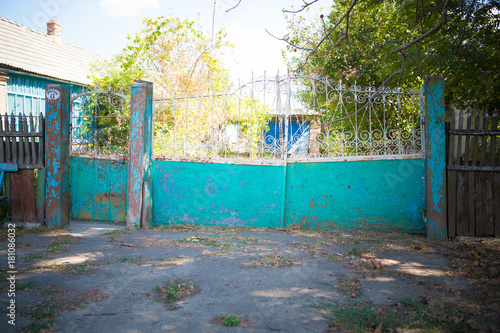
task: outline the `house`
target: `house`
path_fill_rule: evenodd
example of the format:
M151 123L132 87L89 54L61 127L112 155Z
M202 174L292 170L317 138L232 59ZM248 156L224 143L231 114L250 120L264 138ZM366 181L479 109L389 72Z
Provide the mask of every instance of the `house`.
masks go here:
M281 154L284 150L281 145L287 137L287 146L286 151L289 156L297 156L316 155L320 152L316 139L319 133L319 113L313 110L294 109L288 117L278 113L274 114L268 123L268 129L264 134L264 139L266 148L275 155ZM284 132L288 124L288 133Z
M47 34L36 31L4 18L0 17L0 114L31 114L36 115L45 113L45 84L70 84L75 93L81 91L84 86L90 85L91 81L88 77L90 64L98 60L104 60L102 56L63 41L61 37L61 25L55 20L47 22Z

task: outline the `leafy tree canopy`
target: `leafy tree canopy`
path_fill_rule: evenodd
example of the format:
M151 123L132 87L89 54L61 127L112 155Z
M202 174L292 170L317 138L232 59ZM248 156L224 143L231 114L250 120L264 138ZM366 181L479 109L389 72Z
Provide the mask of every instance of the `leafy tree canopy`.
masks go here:
M318 18L316 22L307 22L298 14L286 14L289 33L282 39L288 43L287 49L291 55L289 63L294 70L323 75L337 81L341 80L347 84L383 86L398 84L403 87L420 86L425 75L442 75L445 79L447 105L496 108L500 106L500 2L496 0L487 1L475 0L335 0L332 5L327 16Z
M227 72L222 65L220 57L223 48L232 46L225 38L225 34L222 29L211 38L207 36L195 22L176 18L159 17L155 19L149 18L143 19L144 27L133 36L128 35L129 45L124 48L122 52L109 61L93 65L92 76L95 84L104 88L111 87L118 90L128 91L128 84L136 79L149 80L154 83L156 92L162 90L169 93L191 91L206 91L210 89L217 91L225 91L229 83Z

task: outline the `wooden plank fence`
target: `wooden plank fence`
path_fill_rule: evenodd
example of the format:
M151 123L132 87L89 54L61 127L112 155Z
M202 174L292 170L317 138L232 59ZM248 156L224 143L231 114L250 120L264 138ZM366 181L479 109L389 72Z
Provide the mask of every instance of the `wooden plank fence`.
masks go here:
M498 127L499 116L497 110L490 112L482 110L457 110L453 109L448 134L448 157L447 161L448 191L448 237L465 236L500 236L500 131Z
M42 114L37 117L31 115L18 115L10 114L0 115L0 163L13 163L18 164L19 169L36 169L44 167L44 118Z

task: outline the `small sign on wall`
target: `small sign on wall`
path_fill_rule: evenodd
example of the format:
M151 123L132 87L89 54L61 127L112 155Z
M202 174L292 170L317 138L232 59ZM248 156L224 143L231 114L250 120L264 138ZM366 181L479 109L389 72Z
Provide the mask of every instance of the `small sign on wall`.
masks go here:
M60 92L58 90L54 89L50 89L46 91L46 98L49 100L58 100L60 97Z

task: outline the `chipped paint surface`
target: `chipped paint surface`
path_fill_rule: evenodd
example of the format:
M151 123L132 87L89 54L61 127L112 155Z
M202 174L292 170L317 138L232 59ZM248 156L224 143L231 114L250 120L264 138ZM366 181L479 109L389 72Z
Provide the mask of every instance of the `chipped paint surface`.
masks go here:
M423 193L424 159L402 159L383 161L360 161L325 163L294 163L287 166L286 185L283 179L283 167L269 166L234 165L181 162L154 161L152 173L154 190L153 224L188 224L266 227L282 227L282 205L285 201L285 225L300 225L311 228L374 228L386 230L399 230L422 233L426 231L423 219L424 198ZM283 186L287 187L283 203Z
M124 222L126 211L126 192L128 168L128 162L122 163L116 161L99 159L99 160L75 157L70 157L70 195L70 215L71 219L99 221L103 221Z
M130 148L129 146L130 153L128 176L128 187L127 191L128 203L126 220L129 227L145 226L146 222L142 219L148 214L142 214L143 202L153 199L151 198L144 198L144 194L148 195L150 192L144 190L144 183L151 180L151 173L150 169L151 161L152 118L152 106L153 86L149 83L139 83L135 84L131 84L132 102L131 100Z
M184 162L154 161L152 170L153 184L153 224L192 224L242 226L267 227L280 227L283 167L277 166L233 165Z
M63 227L69 223L69 211L68 207L69 187L68 171L69 139L70 90L70 86L49 84L51 85L46 85L46 90L54 89L58 91L60 98L53 100L46 99L46 115L45 147L46 175L45 210L46 224L50 227Z
M444 81L442 77L425 77L424 94L425 94L426 128L426 160L427 165L426 172L427 186L426 190L427 198L427 233L428 237L433 238L442 239L447 237L447 225L445 185L446 173L445 130L444 119L445 115L444 102Z
M288 225L300 225L307 228L362 228L388 230L398 230L421 233L425 232L425 224L423 220L423 212L424 202L422 178L424 174L424 159L405 160L355 161L339 163L298 163L290 164L288 168L288 182L286 190L286 220Z

